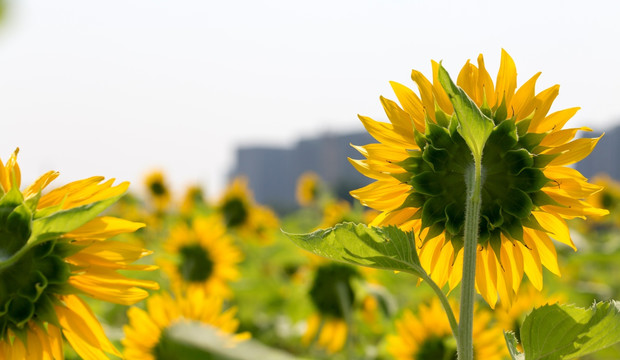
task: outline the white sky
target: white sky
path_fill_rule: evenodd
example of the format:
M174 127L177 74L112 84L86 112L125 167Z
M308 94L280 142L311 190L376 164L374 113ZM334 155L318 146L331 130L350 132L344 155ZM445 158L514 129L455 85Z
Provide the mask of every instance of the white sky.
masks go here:
M0 116L2 123L1 159L6 160L16 145L21 149L19 158L26 183L50 168L61 172L59 183L98 174L134 182L133 190L140 190L144 174L155 167L162 168L177 189L199 180L213 198L219 194L232 163L236 146L251 144L286 145L324 132L363 131L357 113L384 120L378 96L395 99L388 82L392 80L414 87L409 74L414 67L430 77L430 59L441 60L454 79L465 62L483 52L489 72L495 77L501 48L505 48L517 63L518 86L539 70L538 91L559 82L561 89L552 111L580 105L582 109L568 125L608 130L620 122L620 25L620 1L561 0L477 1L386 0L378 1L292 1L118 0L96 1L72 0L15 0L9 3L8 16L0 28Z

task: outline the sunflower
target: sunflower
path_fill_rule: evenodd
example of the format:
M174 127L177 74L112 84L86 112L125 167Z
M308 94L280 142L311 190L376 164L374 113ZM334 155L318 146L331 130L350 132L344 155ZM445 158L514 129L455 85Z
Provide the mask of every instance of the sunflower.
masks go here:
M248 187L247 179L243 177L236 177L227 188L222 198L220 199L218 209L223 215L226 226L230 229L242 229L248 225L253 203L253 197L251 192Z
M500 67L495 86L486 70L482 55L478 56L478 67L467 61L456 82L494 123L494 128L486 143L482 157L483 187L476 269L476 289L492 307L501 299L509 304L514 297L525 273L537 290L542 288L542 266L559 276L556 251L551 238L575 249L565 219L584 218L588 215L602 215L606 212L584 201L602 188L591 184L576 170L567 166L581 160L590 153L600 138L574 138L579 130L591 130L587 128L561 129L579 108L571 108L549 114L549 110L558 92L558 84L536 94L534 88L540 73L536 74L517 90L515 65L510 56L503 50ZM473 159L469 148L457 130L457 120L447 95L438 81L438 63L432 61L433 83L416 70L412 71L412 79L418 86L420 95L398 83L390 83L400 103L380 97L390 123L378 122L367 117L359 116L365 128L379 143L354 147L367 159L350 161L360 172L376 181L350 193L365 205L382 212L370 224L374 226L396 225L407 231L414 231L421 262L434 281L441 286L447 283L454 290L462 277L464 209L466 191L464 177Z
M317 174L311 171L303 173L297 180L296 193L296 198L299 205L304 206L309 206L316 203L319 193L320 178Z
M205 199L205 195L204 191L202 187L198 185L192 185L187 188L181 204L181 213L187 215L191 215L195 211L207 208L207 203Z
M242 260L242 253L233 243L232 238L227 234L222 219L218 216L213 215L206 217L194 218L191 227L182 222L170 230L170 237L163 246L167 254L178 255L176 260L163 259L160 263L162 268L170 278L173 288L177 291L194 288L203 288L206 294L214 294L227 297L231 295L228 283L239 278L239 272L236 265Z
M615 226L620 226L620 183L619 183L611 178L606 174L598 174L592 180L593 184L603 187L603 190L595 194L588 199L588 201L592 206L606 209L610 211L611 216L607 217L597 216L590 216L587 221L589 229L594 230L598 228L603 228L607 224Z
M222 343L234 344L249 337L249 333L235 334L239 325L239 321L235 317L237 309L233 307L224 311L222 298L206 295L203 288L194 288L187 291L184 296L178 296L174 298L167 293L153 295L147 301L147 312L137 307L131 307L128 312L129 324L124 326L125 337L122 341L124 348L124 357L129 360L166 359L182 358L182 354L178 353L175 348L170 346L169 331L175 324L194 322L215 329L218 335L222 337Z
M302 338L302 343L307 346L315 340L317 346L331 354L340 351L346 343L348 332L346 317L349 316L355 300L355 294L351 283L352 279L360 275L353 267L344 264L328 262L318 266L310 291L310 297L317 311L308 318L306 330Z
M128 183L113 185L114 179L103 181L103 177L93 177L73 182L43 194L43 190L58 176L58 172L49 171L24 190L20 191L21 176L16 150L5 164L0 161L0 230L3 239L0 245L0 342L0 354L9 359L63 359L63 336L77 353L84 359L107 359L109 354L120 356L119 352L109 341L96 317L80 295L124 305L129 305L148 297L147 289L159 289L157 282L130 278L120 274L117 270L155 270L153 265L133 265L131 263L151 253L139 247L107 239L115 235L135 231L145 225L110 216L96 217L99 213L116 201L128 189Z
M397 360L417 360L456 359L457 349L448 320L438 299L434 299L429 305L421 304L419 308L417 318L408 308L400 319L396 321L397 335L387 335L387 349ZM474 358L488 360L503 359L509 356L507 351L501 329L491 323L492 316L488 311L478 310L475 315L473 334L474 338Z
M149 197L153 202L156 211L163 212L169 205L171 200L171 196L168 185L165 180L163 172L159 171L154 171L146 176L145 180L145 184L147 188L147 192Z
M271 244L275 239L276 234L279 230L280 224L280 220L273 210L265 206L259 205L255 205L253 208L248 221L248 225L242 233L242 236L247 239L252 239L263 245Z

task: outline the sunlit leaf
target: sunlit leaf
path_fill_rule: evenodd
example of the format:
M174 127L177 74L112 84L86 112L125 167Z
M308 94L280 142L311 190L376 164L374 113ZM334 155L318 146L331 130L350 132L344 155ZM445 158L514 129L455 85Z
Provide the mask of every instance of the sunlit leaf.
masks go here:
M424 273L417 254L414 241L413 233L406 233L394 226L384 227L369 227L363 224L341 223L332 228L320 230L306 234L296 234L284 233L297 245L315 254L334 260L369 267L402 271L411 273L420 276Z

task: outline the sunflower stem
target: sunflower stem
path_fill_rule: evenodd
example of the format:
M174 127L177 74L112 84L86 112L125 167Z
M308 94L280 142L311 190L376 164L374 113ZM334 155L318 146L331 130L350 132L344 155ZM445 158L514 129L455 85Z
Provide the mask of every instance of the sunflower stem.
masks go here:
M448 300L448 299L439 286L424 272L422 277L424 281L428 283L433 290L437 295L443 307L447 317L454 337L458 344L459 339L458 335L459 331L459 327L456 318Z
M475 290L476 254L478 239L478 232L481 204L481 155L478 156L474 155L474 167L473 171L466 175L467 196L466 203L464 233L464 248L463 267L461 287L461 298L460 309L459 330L457 338L458 360L473 360L473 322Z

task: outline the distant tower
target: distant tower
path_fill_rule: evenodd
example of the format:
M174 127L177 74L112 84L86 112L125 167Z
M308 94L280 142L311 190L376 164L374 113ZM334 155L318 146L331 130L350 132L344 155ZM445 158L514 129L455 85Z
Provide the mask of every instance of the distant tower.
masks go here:
M312 171L318 174L321 178L339 198L350 199L349 191L369 184L372 180L358 173L346 158L362 159L364 157L349 145L363 145L376 142L367 132L348 134L327 134L311 139L303 139L291 148L282 148L263 146L239 147L236 153L236 163L229 175L229 180L236 176L242 175L247 177L255 198L260 203L270 206L280 213L293 210L298 207L295 198L296 182L300 175L307 171Z

